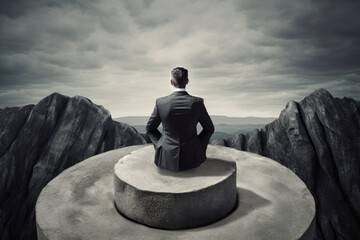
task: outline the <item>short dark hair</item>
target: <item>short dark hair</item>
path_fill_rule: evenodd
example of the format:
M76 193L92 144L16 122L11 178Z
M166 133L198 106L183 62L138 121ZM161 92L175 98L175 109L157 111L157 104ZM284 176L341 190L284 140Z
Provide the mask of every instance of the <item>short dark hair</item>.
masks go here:
M188 77L188 70L182 67L175 67L171 72L172 79L174 83L174 86L177 87L184 88L187 83Z

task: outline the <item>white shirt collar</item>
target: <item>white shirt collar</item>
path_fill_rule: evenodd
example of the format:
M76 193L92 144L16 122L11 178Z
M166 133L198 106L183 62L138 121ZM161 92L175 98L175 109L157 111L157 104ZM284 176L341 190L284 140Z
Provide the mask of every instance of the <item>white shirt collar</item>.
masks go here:
M186 89L184 88L179 88L173 87L173 92L178 91L186 91Z

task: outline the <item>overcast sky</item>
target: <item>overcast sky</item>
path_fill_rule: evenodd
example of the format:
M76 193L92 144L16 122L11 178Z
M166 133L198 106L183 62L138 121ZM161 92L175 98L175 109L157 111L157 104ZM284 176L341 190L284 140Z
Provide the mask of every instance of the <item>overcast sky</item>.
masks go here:
M151 114L156 98L170 93L170 70L178 65L189 69L188 92L193 95L203 97L208 111L211 115L277 117L289 100L300 100L318 88L326 88L333 96L360 99L360 1L341 1L237 0L171 1L167 0L141 1L98 0L60 1L40 0L0 1L0 108L35 103L55 91L68 96L81 95L108 109L113 117Z

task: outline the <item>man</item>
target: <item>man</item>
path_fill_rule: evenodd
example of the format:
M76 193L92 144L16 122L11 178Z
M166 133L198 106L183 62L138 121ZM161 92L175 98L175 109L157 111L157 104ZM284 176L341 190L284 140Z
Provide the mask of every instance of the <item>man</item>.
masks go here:
M172 70L171 75L171 84L175 88L170 95L156 99L156 103L152 114L148 121L146 128L149 137L153 143L155 148L155 165L169 170L178 171L194 168L198 166L206 160L206 151L207 145L211 136L214 131L214 126L205 108L203 99L198 97L192 96L188 94L185 88L189 81L188 76L188 72L185 68L177 67ZM196 128L198 121L203 129L198 136ZM162 121L163 133L161 134L157 128Z

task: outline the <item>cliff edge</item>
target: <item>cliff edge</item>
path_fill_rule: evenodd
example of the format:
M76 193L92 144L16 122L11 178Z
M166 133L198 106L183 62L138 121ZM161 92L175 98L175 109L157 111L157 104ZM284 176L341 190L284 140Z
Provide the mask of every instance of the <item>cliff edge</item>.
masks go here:
M113 121L108 110L99 105L92 103L89 99L80 96L70 97L55 92L43 99L35 105L28 105L21 107L8 107L0 110L0 209L0 240L15 239L36 239L36 232L34 210L35 203L40 192L45 185L65 169L89 157L103 152L121 147L146 143L142 136L132 127L126 124Z
M319 89L314 92L299 102L290 101L277 119L261 129L257 129L245 135L239 134L229 139L217 139L211 143L260 154L275 160L292 170L304 181L314 197L316 202L316 209L317 239L357 239L360 235L360 102L349 98L334 98L326 89Z

